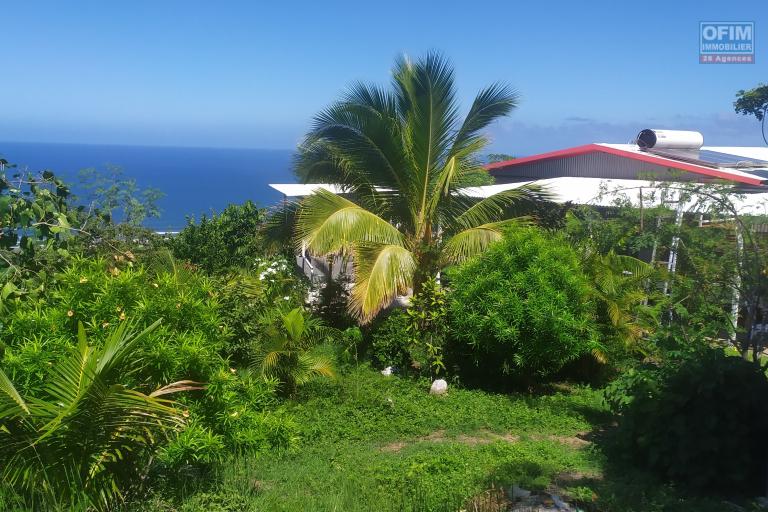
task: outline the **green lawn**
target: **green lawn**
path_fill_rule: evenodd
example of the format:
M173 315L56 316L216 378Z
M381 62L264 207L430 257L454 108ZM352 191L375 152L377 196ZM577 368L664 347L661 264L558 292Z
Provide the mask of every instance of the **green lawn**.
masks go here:
M581 500L582 510L617 511L723 511L727 505L714 501L687 499L646 476L624 468L611 470L597 440L610 418L597 392L585 387L564 386L549 395L504 395L452 388L446 397L433 397L428 394L429 383L385 376L365 366L328 381L318 381L304 387L288 407L302 427L302 437L296 448L286 453L243 456L232 460L221 469L218 484L176 500L178 506L159 498L146 501L143 510L222 511L248 510L269 511L343 511L458 510L466 506L468 500L494 487L507 487L513 483L528 489L552 490Z

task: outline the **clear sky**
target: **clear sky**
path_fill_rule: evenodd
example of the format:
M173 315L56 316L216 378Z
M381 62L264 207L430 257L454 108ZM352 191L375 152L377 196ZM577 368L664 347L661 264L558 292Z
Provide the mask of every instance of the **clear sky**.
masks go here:
M415 57L432 48L444 52L455 64L462 103L467 107L477 89L496 80L506 81L522 93L522 104L512 116L491 128L494 150L522 155L594 141L625 142L644 127L699 129L709 144L761 145L758 122L732 114L735 91L768 81L768 5L765 0L731 2L706 0L653 2L541 1L326 1L95 1L1 1L0 140L228 147L294 148L314 115L357 79L386 84L394 58L402 52ZM755 21L756 64L698 64L699 21Z

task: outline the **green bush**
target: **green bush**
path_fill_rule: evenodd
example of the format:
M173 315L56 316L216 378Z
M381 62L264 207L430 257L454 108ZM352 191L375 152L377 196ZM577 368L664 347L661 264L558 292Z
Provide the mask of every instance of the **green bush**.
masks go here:
M474 361L475 369L485 383L501 384L511 378L527 380L549 376L561 369L565 364L593 350L597 344L593 291L574 250L559 236L550 236L537 229L529 228L509 232L502 241L493 245L482 255L450 271L449 319L454 340L452 357L469 375L473 372L463 361Z
M448 331L446 319L447 314L446 293L434 277L426 280L420 292L411 297L407 310L395 309L375 322L368 330L368 336L371 346L371 356L374 363L381 367L393 366L400 372L414 375L437 376L444 372L443 351Z
M163 383L186 379L207 383L206 389L184 398L191 420L218 438L231 450L263 450L288 446L296 436L292 419L277 411L276 382L234 371L226 356L234 335L229 314L225 314L222 295L226 295L226 304L251 304L249 296L229 290L216 277L209 277L187 265L179 265L172 258L155 262L149 266L103 258L74 258L73 263L57 276L57 284L46 301L21 303L4 319L0 339L6 345L1 365L25 394L37 395L45 386L45 375L75 343L77 321L85 323L96 345L100 344L118 326L130 320L143 327L161 318L162 325L142 339L135 349L142 362L140 369L126 376L124 383L150 390ZM282 284L270 278L276 271L259 283L269 291L253 299L264 307L273 294L285 292ZM191 433L179 440L195 440Z
M199 223L195 223L194 218L189 218L187 225L170 243L176 257L193 263L209 273L218 273L225 272L237 267L248 267L253 259L264 251L259 233L265 219L265 210L258 208L252 201L247 201L241 205L230 205L219 214L213 213L210 218L203 215Z
M188 468L199 470L209 470L217 463L223 460L225 447L223 437L214 433L206 427L194 421L175 436L160 452L158 458L160 463L176 471L182 471Z
M3 483L12 486L32 509L58 510L87 504L89 509L101 510L122 498L126 489L136 483L151 451L166 433L181 428L184 422L182 411L167 399L168 395L197 388L187 382L170 383L148 394L125 386L127 376L139 371L144 362L136 349L158 324L159 320L141 332L132 329L130 322L125 322L112 331L101 347L89 346L82 323L78 326L77 345L47 371L44 388L35 396L23 397L0 369L0 460Z
M259 320L268 312L274 310L287 311L303 305L307 290L305 282L297 277L293 266L283 257L256 257L249 269L237 271L228 277L219 294L223 319L231 332L225 351L233 363L244 365L250 363L249 356L254 341L264 329Z
M614 393L613 402L624 413L620 416L616 450L634 465L649 468L663 478L701 491L740 492L757 493L763 491L766 473L766 459L763 441L768 433L768 379L759 367L740 358L726 355L719 349L708 349L687 357L682 364L630 376L626 387L629 400L615 400L624 393Z
M153 271L141 265L118 264L112 259L75 257L70 265L56 277L56 284L44 302L20 304L6 316L0 337L7 346L4 357L13 378L25 388L34 387L35 375L41 376L40 366L52 364L74 342L79 320L85 324L96 343L103 341L115 327L129 319L144 327L159 319L163 319L162 326L145 338L139 348L144 362L141 373L134 375L132 383L154 386L160 383L184 379L205 380L214 369L225 365L220 352L228 335L225 325L221 322L215 284L211 279L182 267L173 266L168 269ZM39 336L46 332L45 341Z
M379 319L371 326L368 336L371 346L371 357L376 367L395 367L402 371L408 371L412 364L410 334L408 330L410 323L410 319L405 311L400 309L395 309L385 316Z

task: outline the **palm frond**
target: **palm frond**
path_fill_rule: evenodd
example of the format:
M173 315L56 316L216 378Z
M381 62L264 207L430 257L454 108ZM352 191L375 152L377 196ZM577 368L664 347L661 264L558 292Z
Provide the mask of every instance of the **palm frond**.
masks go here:
M293 242L294 232L300 202L293 200L286 200L274 207L268 212L266 220L261 229L261 233L266 243L266 249L272 252L279 252L286 248L291 247Z
M290 338L294 343L298 343L301 339L305 332L305 320L301 308L294 308L282 317L284 329Z
M350 311L364 322L371 320L380 310L390 304L397 296L405 293L412 284L413 275L416 268L416 262L412 253L400 245L371 244L354 247L354 260L355 282L351 291L350 302Z
M529 219L525 218L518 218L485 224L475 227L466 229L455 234L448 239L443 248L443 256L445 264L455 264L482 253L494 242L500 240L503 236L504 230L514 227L521 227L530 223Z
M544 187L537 185L529 184L520 187L503 191L478 201L455 219L455 225L463 229L479 226L485 224L502 220L506 217L513 216L509 213L514 213L520 215L530 211L532 207L551 198L550 192ZM517 208L517 212L512 212L512 208Z
M15 416L21 413L28 414L30 413L28 406L5 373L0 368L0 422L4 417Z
M10 396L16 404L15 410L3 407L4 414L0 415L0 457L5 462L2 472L3 479L23 492L58 507L86 499L91 508L103 509L121 498L122 485L135 478L134 467L130 461L155 443L157 435L181 425L184 419L172 402L158 397L200 387L195 383L181 381L161 388L149 395L127 388L119 382L128 373L142 364L136 356L137 344L146 333L157 327L157 323L137 334L127 322L110 334L101 348L89 347L82 324L79 329L77 346L53 368L42 397L31 397L25 403L0 371L1 396Z
M319 377L334 378L335 374L331 360L325 357L307 353L303 353L299 355L296 367L293 376L296 384L301 385L305 384L315 377Z
M371 243L402 244L404 239L399 230L388 222L345 198L324 190L319 190L302 200L297 219L295 243L297 247L304 245L314 254L323 255L335 253L348 248L357 243Z
M439 176L438 171L445 163L456 129L458 109L456 101L453 71L448 61L439 54L432 52L415 63L401 59L396 65L394 79L399 108L404 121L405 129L403 133L412 165L409 196L415 216L415 229L419 235L428 229L428 205L435 191L435 184Z
M496 120L507 115L519 105L519 94L507 85L500 83L496 83L480 91L476 97L461 127L456 134L452 154L462 151L467 145L476 143L476 138L479 132Z

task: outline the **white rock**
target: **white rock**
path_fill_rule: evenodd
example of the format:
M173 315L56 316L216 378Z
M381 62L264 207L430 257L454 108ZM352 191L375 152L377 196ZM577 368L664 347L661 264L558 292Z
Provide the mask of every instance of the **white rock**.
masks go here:
M431 384L430 394L435 395L442 395L446 393L448 387L447 382L443 379L437 379Z
M383 370L381 372L382 375L387 376L391 376L392 374L392 368L390 365Z

